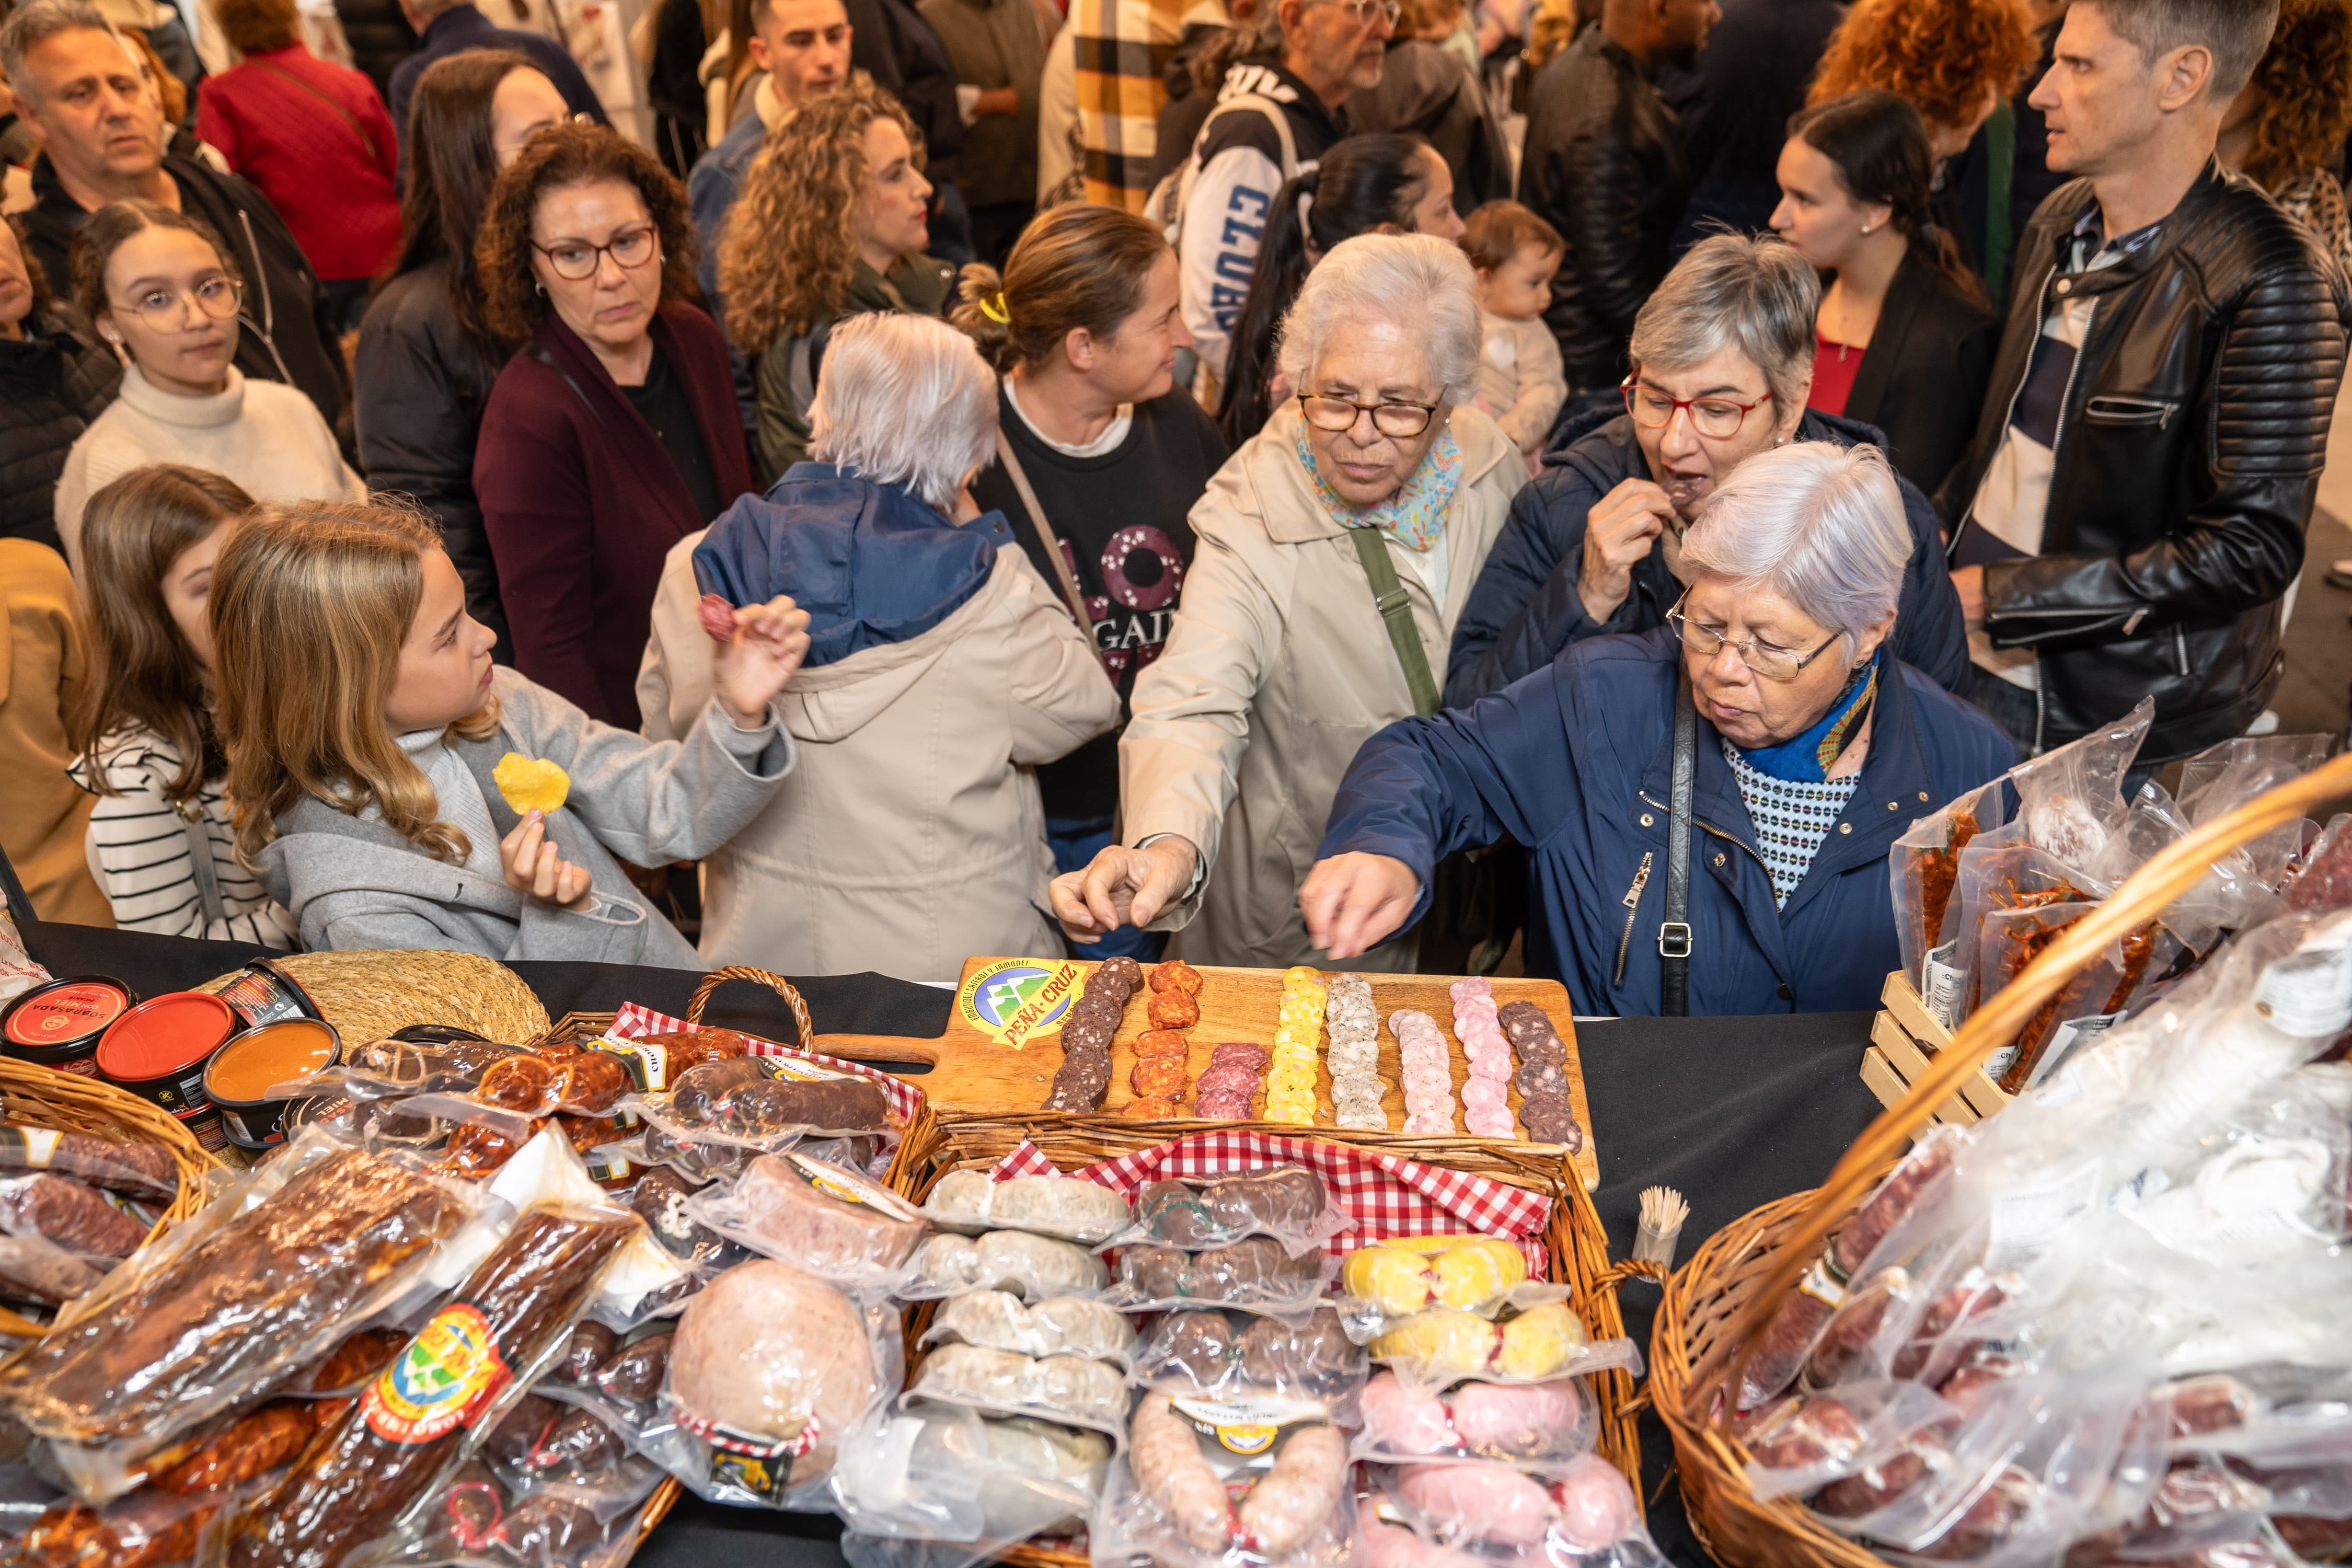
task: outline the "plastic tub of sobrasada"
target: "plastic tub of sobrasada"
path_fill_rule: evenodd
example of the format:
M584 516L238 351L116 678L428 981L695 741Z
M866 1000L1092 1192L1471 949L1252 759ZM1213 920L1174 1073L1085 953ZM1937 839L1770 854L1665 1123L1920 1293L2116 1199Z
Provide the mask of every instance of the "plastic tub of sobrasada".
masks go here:
M324 1019L324 1014L294 975L278 962L265 957L251 961L216 994L238 1014L246 1028L297 1018Z
M95 1049L107 1029L139 1003L139 994L122 981L106 975L86 974L56 979L26 991L0 1011L0 1044L6 1055L30 1063L96 1077Z
M240 1016L218 996L191 991L160 994L131 1008L109 1027L97 1048L95 1057L99 1076L173 1114L204 1148L217 1150L225 1143L218 1113L206 1097L203 1081L210 1058L241 1027Z
M205 1096L221 1115L224 1132L230 1143L255 1152L284 1142L283 1118L293 1100L267 1098L271 1088L310 1077L332 1065L340 1058L341 1039L331 1026L311 1018L289 1018L253 1028L233 1037L215 1054L205 1070L203 1085Z

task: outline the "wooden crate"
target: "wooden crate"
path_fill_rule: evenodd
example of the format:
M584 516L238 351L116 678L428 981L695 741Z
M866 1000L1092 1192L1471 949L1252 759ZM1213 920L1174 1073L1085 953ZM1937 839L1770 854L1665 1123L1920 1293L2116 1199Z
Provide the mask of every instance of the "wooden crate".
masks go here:
M1889 974L1882 994L1883 1009L1874 1017L1870 1047L1864 1052L1859 1074L1882 1104L1895 1106L1927 1072L1931 1058L1951 1045L1952 1036L1927 1012L1910 976L1900 971ZM2011 1099L1979 1067L1963 1079L1959 1092L1947 1098L1931 1114L1937 1124L1972 1124L2005 1107Z

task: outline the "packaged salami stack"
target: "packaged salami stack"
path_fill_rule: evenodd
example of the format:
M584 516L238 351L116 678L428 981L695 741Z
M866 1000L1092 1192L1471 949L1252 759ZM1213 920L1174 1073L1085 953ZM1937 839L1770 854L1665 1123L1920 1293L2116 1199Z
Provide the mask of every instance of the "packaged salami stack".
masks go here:
M1890 852L1890 878L1904 975L1941 1037L1946 1038L2160 849L2259 794L2316 765L2327 750L2324 736L2266 736L2226 741L2184 763L2177 796L2151 779L2126 798L2120 790L2154 716L2146 700L2116 724L2021 763L2008 774L1918 819ZM2042 1005L1982 1068L1997 1091L1985 1109L2041 1081L2074 1049L2155 1003L2208 957L2225 936L2258 924L2279 910L2281 892L2320 828L2296 822L2217 858L2200 884L2118 938Z
M1931 1133L1862 1204L1770 1319L1733 1403L1754 1499L1801 1499L1818 1524L1889 1559L1979 1564L2289 1564L2352 1549L2352 1346L2341 1309L2352 1297L2352 1067L2342 1057L2352 1012L2352 826L2338 820L2263 918L2147 1010L2091 1040L1981 1125Z

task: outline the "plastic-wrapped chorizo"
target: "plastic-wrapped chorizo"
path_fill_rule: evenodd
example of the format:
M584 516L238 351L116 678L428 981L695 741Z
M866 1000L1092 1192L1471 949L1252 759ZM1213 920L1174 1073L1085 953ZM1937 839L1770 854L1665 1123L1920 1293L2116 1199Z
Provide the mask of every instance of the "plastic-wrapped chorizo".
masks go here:
M238 1568L326 1568L387 1533L399 1516L439 1480L470 1432L504 1414L516 1377L533 1375L567 1341L571 1328L589 1306L606 1267L641 1223L625 1209L544 1207L530 1210L330 1433L315 1445L267 1503L240 1520L231 1542L231 1561Z
M69 1176L136 1199L168 1203L178 1195L178 1173L170 1152L161 1145L116 1142L85 1134L12 1124L0 1127L0 1173L47 1172Z
M73 1178L48 1173L0 1181L0 1230L13 1237L37 1237L103 1267L128 1257L145 1239L149 1227L106 1199L96 1188Z

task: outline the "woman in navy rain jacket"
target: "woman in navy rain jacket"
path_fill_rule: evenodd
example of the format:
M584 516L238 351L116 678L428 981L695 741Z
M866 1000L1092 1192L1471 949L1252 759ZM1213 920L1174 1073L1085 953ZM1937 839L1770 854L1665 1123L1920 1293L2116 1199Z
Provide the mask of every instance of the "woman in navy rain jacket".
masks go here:
M1820 286L1812 266L1778 237L1723 235L1702 241L1676 267L1636 318L1622 405L1572 418L1557 436L1540 473L1522 490L1472 590L1454 635L1444 690L1447 706L1463 708L1553 661L1570 643L1600 636L1654 630L1683 591L1674 568L1675 546L1711 489L1757 454L1799 440L1885 447L1877 429L1808 409ZM1891 652L1950 689L1966 680L1969 665L1963 615L1948 577L1937 513L1916 487L1897 479L1909 542Z
M1529 968L1562 978L1580 1013L1658 1012L1676 683L1687 668L1697 713L1689 906L1689 1012L1709 1016L1870 1008L1898 958L1886 851L1915 818L2007 771L2017 756L1995 724L1893 656L1895 607L1911 542L1894 475L1877 450L1809 442L1750 458L1700 512L1682 547L1690 590L1658 630L1581 641L1553 663L1466 710L1396 722L1367 742L1349 767L1300 902L1316 945L1342 959L1407 926L1425 910L1432 869L1446 853L1510 836L1531 847L1538 913L1528 946Z

